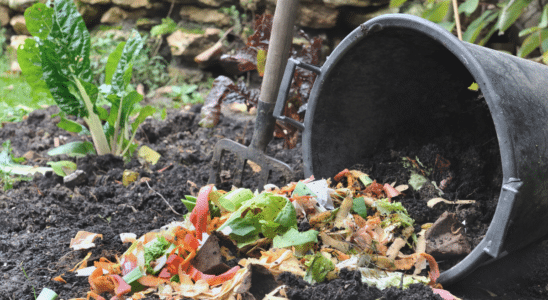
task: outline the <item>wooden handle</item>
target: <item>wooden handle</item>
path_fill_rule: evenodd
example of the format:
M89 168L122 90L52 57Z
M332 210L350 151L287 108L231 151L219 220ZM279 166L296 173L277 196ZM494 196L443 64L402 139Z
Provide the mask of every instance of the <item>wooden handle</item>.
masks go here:
M286 64L288 59L293 37L293 31L297 10L298 0L278 0L276 6L270 40L268 49L264 75L259 100L271 104L276 102L278 92Z

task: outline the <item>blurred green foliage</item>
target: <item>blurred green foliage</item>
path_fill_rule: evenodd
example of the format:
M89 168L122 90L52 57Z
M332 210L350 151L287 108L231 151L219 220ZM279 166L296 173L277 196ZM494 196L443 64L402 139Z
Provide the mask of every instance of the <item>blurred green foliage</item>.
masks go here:
M533 4L533 0L507 0L500 2L473 0L467 0L458 6L458 11L463 24L463 32L462 36L464 41L481 45L485 45L493 35L497 33L501 35L513 25L529 6ZM436 23L450 31L455 31L455 21L452 9L451 0L390 0L390 8L399 8L399 12L416 15ZM519 33L519 37L526 37L520 46L517 55L521 57L526 57L538 49L544 63L548 65L548 4L540 4L544 6L542 13L538 19L538 25L524 29Z
M6 41L5 28L0 28L0 129L2 126L1 122L17 122L30 112L43 106L48 106L54 103L50 95L43 93L34 93L31 88L21 74L17 72L11 72L11 61L15 59L15 54L8 49Z

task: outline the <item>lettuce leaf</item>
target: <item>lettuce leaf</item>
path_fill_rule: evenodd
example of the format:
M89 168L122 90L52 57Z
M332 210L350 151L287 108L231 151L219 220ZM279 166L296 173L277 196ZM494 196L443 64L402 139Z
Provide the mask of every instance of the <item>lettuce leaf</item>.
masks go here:
M274 237L273 242L273 248L284 248L294 246L298 247L301 252L305 252L310 247L314 244L318 242L317 235L318 237L319 232L315 230L310 230L303 232L299 232L296 228L291 228L282 235Z
M273 238L278 234L284 234L288 229L297 227L296 212L291 202L285 197L268 193L262 193L244 202L218 230L221 231L227 227L232 229L229 237L237 241L239 248L259 238L259 232L268 238ZM236 202L225 199L222 201L219 199L221 203L233 203L226 206L232 205L236 206Z
M252 199L254 195L250 189L240 188L237 189L229 192L225 194L218 199L219 203L227 210L233 212L239 208L242 204L248 200Z
M331 260L326 257L320 252L316 252L311 261L310 260L310 265L303 279L312 284L318 283L324 281L327 273L335 269L335 266Z

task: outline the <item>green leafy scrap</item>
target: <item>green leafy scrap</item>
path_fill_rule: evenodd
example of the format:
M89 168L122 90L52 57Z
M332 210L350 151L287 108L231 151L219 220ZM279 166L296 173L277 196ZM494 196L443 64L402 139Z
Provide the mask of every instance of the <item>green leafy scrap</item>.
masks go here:
M291 202L285 197L264 192L244 202L218 230L223 230L227 227L231 227L230 237L238 242L238 247L242 247L247 244L254 242L259 236L259 232L269 238L273 238L278 234L282 234L291 228L297 228L297 223L296 212Z
M388 199L382 199L375 201L374 206L382 215L387 216L393 215L393 218L391 219L391 223L395 223L400 222L403 227L413 226L414 220L409 216L407 211L400 202L389 202Z
M354 212L355 212L363 218L366 219L367 217L367 207L366 205L363 197L358 197L360 198L354 198L352 208Z
M150 242L145 245L144 249L145 265L147 273L152 274L154 273L153 269L150 265L150 263L165 254L165 250L169 248L170 244L163 236L159 236L157 239Z
M12 188L14 183L18 181L25 180L25 181L32 180L32 177L27 176L36 173L34 172L39 172L43 174L48 171L53 170L50 168L45 168L28 166L17 164L25 159L23 158L16 158L12 156L11 142L8 140L2 144L2 152L0 152L0 185L2 185L4 190L8 190ZM19 175L15 177L13 175Z
M427 178L417 173L413 172L410 176L410 180L409 178L408 183L415 191L418 191L428 180Z
M312 284L319 283L323 282L329 272L334 270L335 266L331 260L323 255L321 252L316 252L310 259L306 264L310 266L309 267L303 279Z
M196 205L197 198L193 196L189 195L185 195L185 199L181 199L182 203L184 204L190 214ZM217 217L221 217L221 212L219 208L211 202L209 202L209 211L211 218Z
M53 171L54 172L58 175L62 177L64 177L74 172L77 168L77 164L71 161L57 161L55 162L48 162L47 164L52 167Z
M283 248L295 246L297 249L298 247L301 252L305 252L315 244L318 243L317 237L319 233L318 231L311 229L304 232L299 232L296 228L292 228L288 230L288 231L281 235L274 237L273 242L273 248Z
M254 196L253 192L249 189L242 188L238 188L223 195L218 199L219 203L223 206L223 208L231 212L233 212L240 208L243 203L253 198Z
M37 167L18 164L17 162L21 162L21 159L14 158L12 154L11 142L12 141L8 140L2 144L2 152L0 152L0 172L10 175L20 175L25 176L32 175L37 172L43 174L44 174L48 171L52 171L52 168L44 167Z

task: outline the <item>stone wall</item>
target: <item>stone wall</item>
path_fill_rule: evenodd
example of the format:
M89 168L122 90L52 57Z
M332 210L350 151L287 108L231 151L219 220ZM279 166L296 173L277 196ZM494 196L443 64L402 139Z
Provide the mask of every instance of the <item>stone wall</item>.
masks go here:
M231 26L232 22L230 15L221 12L219 8L235 5L239 11L249 14L266 12L273 13L277 0L75 0L86 23L90 26L98 24L116 24L125 20L136 20L144 18L152 18L157 23L165 17L173 4L171 17L176 20L185 20L219 28L226 28ZM345 26L352 29L367 20L381 13L390 12L387 8L388 0L301 0L300 3L297 24L302 27L314 29L333 29L339 26ZM28 34L24 25L23 13L26 8L39 1L44 2L46 0L0 0L0 26L13 28L16 34Z
M160 53L165 57L169 57L176 65L192 67L206 67L215 63L226 48L213 50L216 54L211 56L205 61L196 61L196 56L214 46L219 39L221 29L227 29L234 25L230 15L219 8L234 6L240 12L248 15L266 13L273 14L277 0L75 0L80 12L89 28L99 25L123 25L124 31L136 25L139 29L147 30L160 23L168 15L177 22L199 27L201 33L178 31L165 38ZM340 40L360 24L376 16L391 11L387 7L390 0L300 0L297 25L302 28L322 37L324 44L322 51L323 56L327 55ZM24 10L37 2L45 3L47 0L0 0L0 26L7 28L11 47L15 49L28 37L29 33L25 27Z

